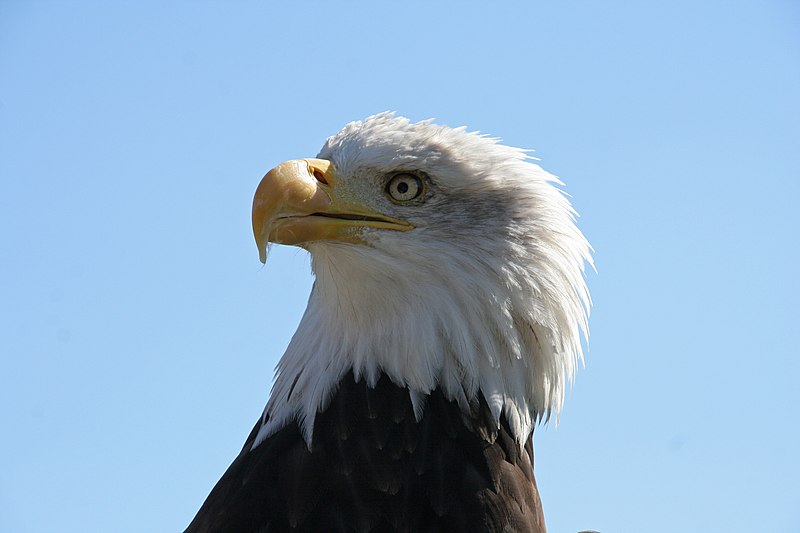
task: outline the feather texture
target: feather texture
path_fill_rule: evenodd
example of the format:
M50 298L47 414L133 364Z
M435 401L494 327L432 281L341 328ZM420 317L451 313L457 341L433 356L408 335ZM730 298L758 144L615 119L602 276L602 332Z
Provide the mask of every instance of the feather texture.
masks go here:
M467 416L455 402L447 400L438 388L430 393L422 420L416 421L407 388L394 384L383 374L372 388L349 373L342 380L326 410L315 418L315 439L309 451L296 422L286 426L250 450L260 423L255 427L243 449L206 501L185 533L316 532L436 532L451 531L540 533L545 531L541 505L534 478L531 440L524 447L517 444L504 417L498 429L482 396Z

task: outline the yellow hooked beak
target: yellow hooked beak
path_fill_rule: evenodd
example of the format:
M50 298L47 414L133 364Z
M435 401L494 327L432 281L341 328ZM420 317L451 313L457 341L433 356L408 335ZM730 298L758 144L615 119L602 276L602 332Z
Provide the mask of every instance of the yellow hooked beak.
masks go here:
M330 161L319 159L304 159L285 162L270 170L260 182L254 195L252 217L253 230L261 262L265 262L268 242L296 245L322 240L364 244L363 235L365 229L372 228L405 231L414 228L409 223L386 216L361 203L340 198L336 194L337 178L334 166Z

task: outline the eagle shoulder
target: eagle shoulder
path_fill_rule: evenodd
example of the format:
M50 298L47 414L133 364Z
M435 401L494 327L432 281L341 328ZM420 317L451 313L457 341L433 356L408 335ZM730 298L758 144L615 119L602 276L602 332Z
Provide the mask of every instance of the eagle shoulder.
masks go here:
M185 533L223 532L361 532L380 531L413 532L441 531L522 532L540 533L545 531L541 503L534 476L531 438L520 447L503 418L498 428L482 395L469 415L437 389L430 394L421 420L416 421L407 389L382 376L373 389L350 373L343 379L326 410L316 416L311 450L306 444L296 423L291 423L252 448L262 420L256 424L242 450L210 494Z

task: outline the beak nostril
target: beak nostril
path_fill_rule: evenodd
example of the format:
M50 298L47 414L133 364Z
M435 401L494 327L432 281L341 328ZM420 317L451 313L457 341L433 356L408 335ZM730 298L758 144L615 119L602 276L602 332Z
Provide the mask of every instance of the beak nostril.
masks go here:
M313 169L312 173L315 179L319 182L323 184L328 185L328 181L327 181L323 172L318 169Z

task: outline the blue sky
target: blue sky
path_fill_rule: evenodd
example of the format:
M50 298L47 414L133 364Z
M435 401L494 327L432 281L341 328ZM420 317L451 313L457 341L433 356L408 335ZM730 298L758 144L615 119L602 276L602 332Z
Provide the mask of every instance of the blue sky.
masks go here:
M597 272L589 280L595 302L587 363L568 396L560 424L536 430L536 469L550 531L655 532L800 532L800 448L797 340L800 131L800 10L794 2L677 2L463 3L282 3L8 2L0 4L0 275L0 530L22 533L179 531L186 525L241 446L266 401L275 365L296 326L312 283L307 255L298 249L277 247L262 268L249 228L251 195L264 171L287 159L315 155L325 138L350 121L385 110L498 135L513 145L534 148L544 167L563 178L581 216L581 226L596 249Z

